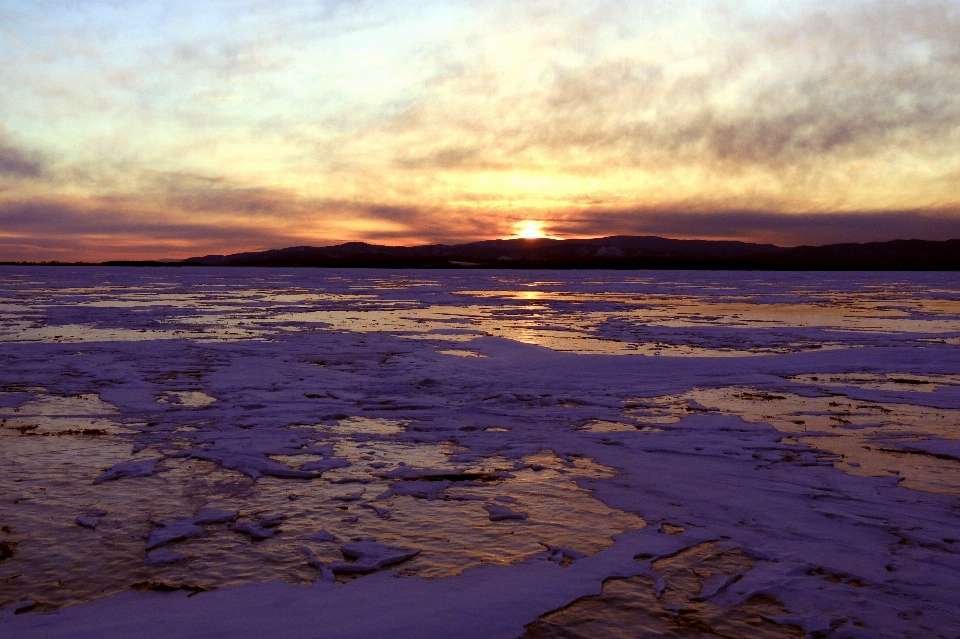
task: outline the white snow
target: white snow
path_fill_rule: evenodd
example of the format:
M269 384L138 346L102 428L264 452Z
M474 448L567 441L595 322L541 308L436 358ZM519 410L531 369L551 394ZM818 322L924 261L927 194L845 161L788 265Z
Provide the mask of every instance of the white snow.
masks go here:
M192 518L170 521L162 521L158 522L158 527L153 530L150 534L145 548L149 550L165 544L171 543L202 535L205 531L202 527L196 524Z
M599 590L610 577L649 575L658 594L670 587L655 562L709 540L757 559L750 570L706 577L690 600L728 608L759 594L777 598L790 613L775 619L827 637L952 637L960 625L960 546L957 524L960 493L960 289L954 274L405 272L244 269L1 269L0 302L12 309L0 329L0 479L12 489L0 506L0 517L13 523L0 541L21 542L0 569L0 635L21 637L439 637L516 638L539 616ZM49 588L70 569L95 581L98 554L131 572L102 589ZM207 592L130 592L144 578L177 586L223 586ZM454 566L443 577L425 578L417 572L435 565ZM200 582L222 572L243 585ZM90 424L93 407L101 435L68 424ZM48 600L63 607L54 615L39 612ZM110 509L110 515L83 508L92 502Z
M108 469L94 480L95 484L118 479L124 477L144 477L149 476L157 472L156 465L162 459L158 458L126 461L115 465Z
M246 534L255 540L262 540L271 538L276 535L279 531L276 527L263 525L259 522L243 522L234 524L229 527L232 530Z
M377 543L374 538L366 538L356 542L345 544L340 548L344 556L354 560L347 562L332 562L329 566L334 573L366 573L405 561L416 556L421 552L417 549L399 548Z
M338 538L334 535L325 530L321 530L313 534L299 537L297 538L305 541L324 542L328 542L337 541Z
M483 507L488 511L490 520L493 521L516 520L525 520L528 518L528 514L524 512L514 511L509 508L509 507L497 505L487 505Z

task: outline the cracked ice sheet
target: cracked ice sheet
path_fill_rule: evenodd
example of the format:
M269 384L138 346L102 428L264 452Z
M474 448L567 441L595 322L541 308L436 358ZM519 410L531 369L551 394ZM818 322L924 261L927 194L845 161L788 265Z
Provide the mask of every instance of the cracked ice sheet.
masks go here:
M51 301L30 320L88 325L103 322L177 326L255 323L264 332L274 314L355 309L372 302L336 296L356 288L384 308L428 308L422 331L445 318L435 307L451 306L446 318L462 322L463 291L486 290L497 303L488 321L533 326L533 331L580 332L592 339L617 339L666 344L660 357L618 357L555 352L514 339L478 338L468 344L481 358L453 358L438 351L464 347L458 333L449 342L410 340L410 323L358 334L309 323L271 333L270 339L214 343L183 335L151 346L151 358L141 358L138 344L6 344L0 382L19 396L36 387L61 395L94 392L117 407L131 434L110 435L166 457L164 474L101 484L106 489L217 474L216 465L232 457L255 469L306 454L313 460L352 455L353 464L316 480L262 476L245 487L298 482L297 493L315 485L353 495L360 480L401 454L436 456L450 468L481 470L482 462L494 458L527 465L518 475L551 472L534 456L552 450L560 460L588 461L623 472L576 479L603 503L682 533L676 536L646 528L644 537L681 545L725 537L723 543L763 560L713 599L730 605L757 592L777 597L790 613L783 620L839 636L946 636L956 624L957 594L937 586L958 581L954 497L906 489L893 477L860 477L842 472L830 457L769 427L765 414L709 411L646 430L583 427L600 423L630 423L631 403L735 386L748 392L827 396L804 380L825 374L887 381L842 391L859 400L950 410L960 408L955 385L944 383L929 392L886 384L905 375L942 380L957 375L957 290L948 275L882 275L726 274L551 274L550 282L486 273L423 274L442 286L409 282L410 274L372 273L243 271L153 275L211 291L232 317L209 310L185 308L124 316ZM349 626L331 625L330 636L372 636L395 627L411 636L442 636L452 628L475 628L478 636L517 636L524 624L582 594L597 593L603 577L642 573L646 563L627 558L652 553L625 535L610 549L551 572L533 568L548 552L512 566L472 568L455 577L433 580L396 572L313 589L271 584L226 588L194 597L133 593L63 610L50 618L27 613L0 621L25 636L66 632L108 608L117 616L117 632L157 605L170 613L168 636L191 636L200 622L212 637L232 630L224 617L258 595L296 611L334 604L355 612L372 597L449 588L449 595L418 599L423 614L391 619L388 600L381 614ZM692 344L729 351L770 353L749 358L670 358L670 347ZM400 518L383 519L371 507L369 515L388 544L409 547ZM217 401L206 406L160 405L155 399L176 392L201 392ZM374 427L350 436L348 425L358 418L396 420L405 426L392 433ZM617 311L624 297L647 302L655 323ZM818 322L793 322L782 304L823 308ZM448 492L452 498L480 498L475 509L504 493L464 487ZM145 290L156 284L143 271L102 270ZM199 562L191 559L166 568L186 580ZM588 566L614 555L622 559L577 582ZM456 502L394 496L425 509ZM857 347L830 351L796 347L826 341ZM514 299L521 285L528 291L553 291L552 297ZM22 543L0 571L11 570L29 550ZM194 511L185 506L155 518L177 518ZM505 598L503 624L490 617ZM201 463L189 451L214 451ZM285 624L278 612L261 623ZM463 615L445 618L444 611L460 607ZM96 295L125 295L121 286ZM314 301L307 292L311 286L324 294ZM115 525L108 515L96 531ZM16 409L26 399L2 403Z
M78 627L64 628L57 617L69 614L80 627L97 628L97 636L106 639L131 637L131 626L123 622L135 609L139 628L132 636L196 637L247 637L280 636L289 638L354 637L441 638L471 636L508 639L522 634L524 624L581 596L599 593L603 579L613 576L644 574L645 566L632 558L635 553L652 548L659 552L663 543L647 543L643 531L623 534L618 545L563 568L542 556L511 567L482 566L445 580L396 577L384 572L343 585L318 582L309 587L297 587L281 582L216 591L192 598L129 593L62 612L58 615L14 618L13 626L22 636L77 637ZM683 545L675 541L668 546L672 551ZM468 620L475 628L463 625Z
M459 462L457 471L483 471L475 477L514 481L473 481L471 475L445 482L427 481L428 487L446 497L430 503L415 499L378 499L395 480L388 471L399 462L420 466L444 466L449 471L451 454L465 450L445 444L393 441L408 422L356 417L318 425L263 430L239 428L217 431L203 422L187 431L178 422L164 435L158 425L140 424L144 437L177 443L159 463L150 446L141 452L140 461L126 461L130 444L105 435L54 439L3 428L4 482L16 487L26 499L0 508L20 541L16 561L4 564L13 579L0 582L0 600L9 601L29 591L41 610L78 603L144 582L184 582L204 588L281 578L308 582L317 576L300 558L298 536L311 536L324 525L345 538L368 535L397 544L415 543L425 555L400 567L403 572L446 577L478 563L511 563L542 551L541 543L573 546L590 553L609 545L609 536L644 523L639 518L607 509L572 482L574 477L607 472L582 460L564 461L545 455L526 457L537 469L522 468L511 474ZM537 521L505 535L499 527L483 526L489 515L481 505L506 492L531 505ZM232 526L193 527L190 513L210 502L244 511L242 521ZM152 547L169 542L190 560L187 566L162 568L152 557ZM77 516L92 501L103 505L96 538L78 533ZM276 529L259 527L264 510L289 514L277 543L250 545L249 540L273 538ZM44 432L60 432L57 418L75 425L80 409L103 412L102 405L88 402L56 415ZM312 550L327 563L342 560L336 546L321 543ZM290 471L325 466L325 481L300 479ZM104 476L128 484L122 489L100 491ZM159 522L186 522L186 536L170 526L153 527ZM501 458L496 464L512 469L518 461ZM57 398L45 394L47 405Z

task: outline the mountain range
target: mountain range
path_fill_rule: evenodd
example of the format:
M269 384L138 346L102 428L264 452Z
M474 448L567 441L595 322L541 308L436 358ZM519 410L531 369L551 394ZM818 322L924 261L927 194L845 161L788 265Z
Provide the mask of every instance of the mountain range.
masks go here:
M210 255L163 263L170 266L346 267L425 268L699 269L764 270L960 270L960 240L931 241L913 240L789 247L732 241L680 240L648 236L615 236L595 239L515 239L482 241L455 245L386 246L355 242L323 247L304 246L227 255ZM104 264L160 264L151 262L113 261Z

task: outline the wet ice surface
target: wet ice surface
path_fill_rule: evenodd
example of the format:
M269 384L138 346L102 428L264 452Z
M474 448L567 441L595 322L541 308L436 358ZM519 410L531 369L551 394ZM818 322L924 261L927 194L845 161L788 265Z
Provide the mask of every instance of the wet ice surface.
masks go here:
M814 274L474 272L328 270L3 268L0 281L0 622L26 636L62 636L101 614L137 619L163 609L166 636L193 636L203 623L211 636L257 636L252 629L215 626L250 592L226 586L261 583L255 602L277 596L306 615L324 598L345 598L342 636L443 636L442 597L425 597L403 629L386 613L359 622L347 614L372 596L384 605L436 583L477 637L518 636L541 615L563 607L526 631L533 636L616 636L625 631L733 636L953 636L959 624L957 594L943 585L960 581L957 526L960 489L960 288L952 274ZM285 622L266 610L261 616L277 631Z
M741 551L725 549L711 543L705 543L654 563L656 571L663 579L661 594L655 577L645 576L611 580L605 583L601 595L584 598L559 611L546 615L528 628L525 639L584 637L624 638L646 637L736 637L766 638L803 637L804 631L791 623L783 623L786 611L776 599L762 594L755 595L736 605L725 608L709 601L741 579L745 573L753 568L758 561Z
M781 442L797 441L832 454L819 456L848 473L867 476L895 476L903 486L928 491L960 495L960 410L902 403L902 397L895 400L857 399L828 384L813 390L793 387L782 383L777 390L767 391L737 386L692 390L680 395L644 399L628 404L624 414L631 419L625 422L595 422L586 424L582 429L594 432L651 432L682 427L681 418L694 414L714 413L738 416L747 421L770 424L778 430L796 435ZM949 377L932 376L927 383L949 385ZM917 376L895 377L904 385L915 385ZM884 382L883 388L903 390L891 382Z

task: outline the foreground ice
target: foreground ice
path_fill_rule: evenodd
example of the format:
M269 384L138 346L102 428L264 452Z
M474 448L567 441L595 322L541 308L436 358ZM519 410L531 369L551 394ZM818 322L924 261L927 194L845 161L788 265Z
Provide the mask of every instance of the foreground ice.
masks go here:
M960 288L953 275L429 272L6 268L0 271L0 421L0 631L16 637L461 637L633 636L691 629L735 636L750 628L770 636L954 637L960 627L960 546L957 514L960 507Z

